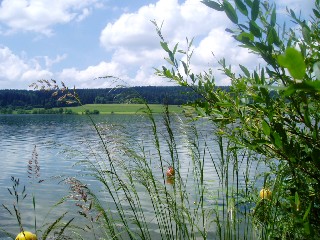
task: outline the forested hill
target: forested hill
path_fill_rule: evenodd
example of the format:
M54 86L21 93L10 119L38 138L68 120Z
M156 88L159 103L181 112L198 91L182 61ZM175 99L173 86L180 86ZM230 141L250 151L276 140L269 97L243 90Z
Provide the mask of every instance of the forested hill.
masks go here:
M144 99L149 103L157 103L161 104L165 102L169 104L173 104L177 105L186 103L200 97L187 88L178 86L162 87L146 86L148 87L116 88L118 89L77 89L76 91L81 100L82 104L121 103L130 101L135 98L140 98ZM26 108L24 109L33 108L45 108L62 107L66 106L66 102L57 101L58 97L52 97L53 92L47 91L19 90L0 90L0 108ZM224 89L229 87L220 87Z

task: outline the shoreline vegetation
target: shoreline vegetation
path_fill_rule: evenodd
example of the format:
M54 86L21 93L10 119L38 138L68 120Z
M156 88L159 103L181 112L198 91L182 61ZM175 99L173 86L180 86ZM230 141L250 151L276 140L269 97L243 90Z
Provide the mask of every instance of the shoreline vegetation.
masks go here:
M98 89L76 89L76 92L80 100L82 105L89 104L110 104L133 103L133 99L141 99L150 104L157 104L180 105L197 100L200 96L194 91L184 87L178 86L160 86L156 87L148 86L143 87L122 87ZM64 95L58 92L53 99L52 95L55 91L51 89L47 89L44 91L38 89L32 90L0 90L0 109L13 109L11 110L20 109L29 110L33 108L41 108L48 109L75 106L79 106L79 104L75 102L72 103L64 101L55 101ZM219 88L228 91L229 87L227 86L220 86Z
M231 81L230 92L215 86L215 69L210 69L199 74L192 73L191 60L194 48L192 41L187 38L183 48L177 43L171 43L163 37L160 25L153 21L163 49L167 54L165 66L156 70L155 74L192 90L201 98L194 99L189 116L185 119L172 112L185 109L166 105L86 105L79 93L55 81L42 80L34 84L35 89L52 90L54 96L83 107L63 107L56 109L62 113L82 112L89 118L98 139L86 142L89 151L79 152L78 166L82 170L79 178L66 176L62 181L69 185L69 194L61 203L72 202L86 222L85 227L73 225L75 218L68 219L67 212L50 224L37 225L36 196L31 196L34 215L34 233L42 239L147 239L210 239L313 240L320 239L320 48L320 0L315 0L313 14L307 21L287 7L287 15L295 25L280 27L276 4L258 0L215 1L203 0L204 4L216 11L224 12L233 24L233 28L227 30L241 46L258 55L266 62L252 70L238 63L242 73L236 73L224 58L218 61L221 72ZM109 125L101 126L95 122L90 113L135 113L143 106L148 122L141 136L129 136L122 126ZM26 196L26 188L20 185L19 179L12 177L12 188L7 188L14 201L12 206L2 205L11 216L16 217L21 232L25 231L19 205ZM38 154L35 147L28 168L28 172L35 185L39 183ZM82 237L77 231L93 234L90 238ZM156 119L153 114L163 112L162 118ZM138 96L126 95L124 99L137 99ZM212 175L218 176L215 182L209 179ZM148 209L144 202L147 197ZM145 98L143 102L151 103Z
M17 109L13 110L4 108L5 109L0 109L0 115L3 114L65 114L67 115L74 114L72 115L101 114L105 115L110 114L143 114L145 109L145 104L135 104L131 103L129 104L86 104L82 106L69 107L53 108L49 109L41 108L34 108L26 110L27 109ZM186 110L191 110L187 106L175 105L169 105L169 112L174 113L180 114L186 112ZM148 104L150 108L153 113L158 114L163 112L163 104Z

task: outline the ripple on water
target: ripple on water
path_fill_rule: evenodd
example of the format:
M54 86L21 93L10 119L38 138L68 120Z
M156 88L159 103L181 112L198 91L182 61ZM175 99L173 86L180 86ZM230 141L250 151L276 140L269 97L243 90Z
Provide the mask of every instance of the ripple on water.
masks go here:
M28 189L32 189L27 173L27 165L32 156L35 144L37 148L38 158L41 169L41 174L40 178L46 180L33 188L37 198L38 218L42 220L53 204L60 200L68 191L67 185L57 184L61 179L52 180L52 176L63 175L73 176L79 173L79 168L72 167L76 161L89 157L88 141L97 153L102 155L96 159L101 160L105 156L96 149L99 144L99 139L92 125L86 116L44 115L0 115L0 129L1 133L0 150L0 161L2 169L0 176L0 203L12 204L12 199L6 189L12 185L11 176L21 179L21 183L26 184ZM95 117L98 125L106 135L106 140L115 139L124 140L119 138L122 132L134 138L131 142L136 147L139 142L144 145L146 153L148 153L153 165L156 177L160 179L161 173L150 125L144 116L132 116L103 115ZM192 183L192 158L190 150L186 145L190 143L186 133L179 128L175 128L175 136L178 146L178 154L181 167L181 175L183 180ZM207 187L213 191L219 188L219 177L206 149L206 158L204 171ZM200 136L205 136L214 161L219 163L217 144L212 137L213 133L204 125ZM158 125L161 149L166 166L170 164L170 159L164 136L166 131L164 125ZM153 211L151 202L143 187L137 190L142 197L142 202L148 216L152 216ZM0 213L0 226L6 226L9 231L16 232L16 221L8 219L2 209ZM24 206L26 214L25 218L27 222L32 222L32 208L31 199L27 198ZM71 209L70 205L59 206L59 211L49 214L52 219L63 212ZM202 139L200 155L203 156L205 142ZM105 199L114 208L110 196L106 195ZM125 130L120 126L126 126ZM190 191L194 189L191 185ZM240 171L245 171L245 167Z

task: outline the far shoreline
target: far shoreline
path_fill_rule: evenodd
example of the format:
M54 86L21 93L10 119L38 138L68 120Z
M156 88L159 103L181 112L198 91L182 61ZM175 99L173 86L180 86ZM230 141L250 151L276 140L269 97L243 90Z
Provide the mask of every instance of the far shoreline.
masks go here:
M145 104L137 104L125 103L123 104L88 104L81 106L66 107L45 109L46 108L34 108L30 109L16 108L17 109L4 108L0 113L0 115L15 114L29 114L33 115L42 114L47 114L70 115L88 115L86 114L95 115L99 114L104 115L114 115L112 114L122 115L145 114L146 106ZM186 107L181 105L168 105L169 111L173 113L181 114L185 112ZM151 109L152 113L158 114L159 113L163 113L164 109L164 105L160 104L148 104L149 108Z

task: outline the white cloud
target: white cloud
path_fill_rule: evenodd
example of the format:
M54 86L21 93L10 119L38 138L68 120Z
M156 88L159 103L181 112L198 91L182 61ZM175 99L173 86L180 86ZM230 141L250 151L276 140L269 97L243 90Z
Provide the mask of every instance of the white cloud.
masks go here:
M159 67L160 62L163 66L166 62L163 59L165 53L160 47L160 39L156 34L155 28L149 21L155 19L160 26L163 20L162 32L165 38L171 45L178 42L180 43L181 47L185 47L185 38L195 38L194 45L194 53L191 63L192 70L196 73L201 72L209 68L213 68L217 84L222 85L230 84L230 80L221 74L217 61L224 57L228 65L233 63L232 67L235 71L240 73L239 64L246 66L252 70L265 62L244 48L238 47L239 43L234 40L229 33L225 32L225 28L231 27L231 21L226 17L224 12L218 12L211 9L204 5L199 0L187 0L183 3L179 4L179 0L160 0L155 4L150 4L140 8L137 12L131 13L125 13L112 23L108 23L102 31L100 37L100 44L108 51L112 51L113 55L112 60L124 66L129 69L135 67L139 69L134 76L130 76L132 84L143 85L154 84L158 85L159 81L163 81L162 84L168 84L163 80L154 77L149 69L153 67ZM277 2L277 6L281 9L285 6L290 6L295 10L301 8L301 0L281 0ZM307 2L303 10L307 14L311 12L312 1L305 1Z
M107 87L107 85L111 84L111 79L98 79L106 76L112 76L117 77L123 79L127 78L125 70L118 64L114 62L104 62L104 61L94 66L90 66L83 70L79 70L75 68L71 68L65 69L60 73L57 74L58 79L66 83L66 85L74 85L78 88L103 87Z
M108 23L101 33L100 40L102 46L108 50L122 47L140 50L141 49L152 49L158 47L160 40L156 33L155 28L150 21L155 20L160 26L163 21L163 35L170 41L183 41L187 37L196 37L207 33L213 28L223 24L225 26L226 18L221 12L214 12L197 0L188 0L184 3L179 5L177 0L160 0L155 4L151 4L142 7L135 13L127 13L122 15L114 23Z
M112 22L107 23L100 35L100 46L106 50L107 59L97 59L98 64L82 68L74 67L65 68L53 73L51 69L54 64L60 63L67 58L67 54L58 54L53 58L46 56L38 56L33 59L19 56L11 52L9 48L0 46L0 80L15 81L24 89L32 81L44 78L52 78L63 81L70 86L74 85L78 88L103 87L110 87L112 81L108 79L98 79L104 76L114 76L122 79L124 84L131 86L138 85L172 85L166 80L155 76L153 67L159 68L167 62L163 59L167 54L160 46L160 39L156 32L155 27L149 20L156 20L159 25L163 22L162 34L168 42L171 48L178 42L181 49L186 47L185 38L195 38L193 46L194 50L191 67L194 72L198 73L212 67L216 76L218 86L230 84L229 79L219 73L217 61L225 56L227 64L236 64L232 66L238 71L238 63L253 68L263 61L244 49L237 46L237 42L224 30L232 24L224 13L215 11L205 6L198 0L187 0L183 2L176 0L159 0L154 4L149 4L142 7L135 12L124 13ZM52 27L56 24L61 24L73 21L81 21L93 12L93 8L103 8L102 0L60 0L54 1L50 0L3 0L0 9L0 32L6 32L9 28L15 31L34 31L49 35L53 33ZM276 5L282 9L284 5L298 6L301 0L279 0ZM311 8L311 1L307 1L306 6ZM88 47L92 44L88 42Z
M31 83L38 81L36 80L47 79L47 80L50 79L53 77L53 73L47 70L30 69L22 73L21 79L24 83L24 81L29 82L31 81Z
M86 8L84 8L83 10L82 8L82 13L79 15L78 15L76 20L79 22L80 22L88 16L89 16L91 12L90 9Z
M22 31L29 31L38 32L47 35L51 35L53 32L51 27L56 24L62 24L67 23L73 20L81 20L88 16L90 12L89 8L94 6L97 0L58 0L54 1L50 0L2 0L0 8L0 24L1 24L7 27L9 32Z
M24 71L28 69L28 67L26 63L21 59L18 56L14 55L8 47L0 47L0 80L6 80L6 79L10 80L14 80L18 78L21 74Z
M35 82L40 79L50 79L53 75L49 70L43 69L41 67L37 60L31 59L27 61L16 55L7 47L3 46L0 49L0 78L1 88L9 87L13 85L17 88L27 88L31 83Z
M139 68L141 66L149 66L150 68L154 67L154 63L161 61L166 55L166 54L163 50L159 48L139 50L136 51L132 49L125 48L121 48L119 47L113 54L112 61L114 61L123 64L128 68L135 67Z
M159 63L163 65L167 63L163 59L166 54L160 47L160 38L157 36L154 25L149 20L156 20L159 26L163 22L162 32L166 40L172 45L178 42L181 48L185 48L186 43L185 38L195 38L194 45L194 55L192 59L192 70L198 73L211 67L217 69L217 62L221 57L226 57L227 61L240 63L246 65L258 62L256 58L245 49L240 49L235 41L225 30L231 23L224 13L215 11L207 7L198 0L187 0L181 4L176 0L160 0L155 4L150 4L141 8L136 13L125 13L112 23L108 23L101 33L100 38L101 45L108 51L113 51L112 61L116 62L125 66L130 70L134 66L138 69L135 76L131 76L130 82L134 85L152 85L169 84L166 80L153 76L153 67L159 67ZM218 84L226 84L226 79L218 72ZM211 54L214 53L215 57Z
M203 38L195 48L192 60L191 68L194 73L199 73L209 68L212 68L217 81L217 85L229 85L231 81L221 74L222 72L218 69L222 67L217 62L223 58L227 59L226 60L226 64L231 66L234 71L239 72L239 64L246 66L248 69L252 70L256 68L259 64L263 64L263 60L257 57L257 55L250 53L247 49L239 47L239 43L234 40L232 36L228 33L224 31L224 28L213 28L210 32L207 37Z
M126 79L123 82L125 86L160 86L167 85L165 86L173 85L177 85L176 83L168 80L155 75L154 73L154 69L150 67L146 67L142 66L134 73L134 76Z
M53 65L62 61L67 58L67 54L63 54L61 55L57 55L55 59L52 59L47 56L44 56L45 64L47 68L49 68Z

